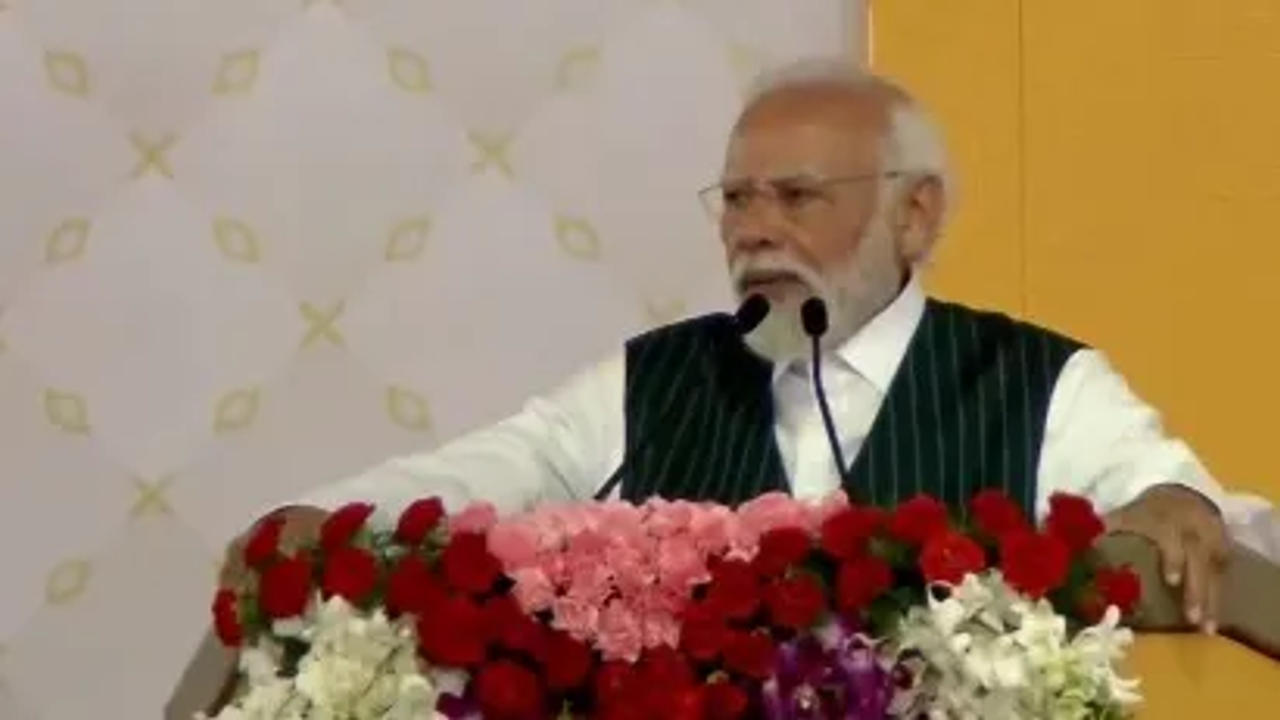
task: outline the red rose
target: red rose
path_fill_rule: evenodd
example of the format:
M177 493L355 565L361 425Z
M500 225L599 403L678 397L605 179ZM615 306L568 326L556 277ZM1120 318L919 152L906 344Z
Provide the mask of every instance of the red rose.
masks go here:
M970 510L976 526L981 532L991 538L999 538L1011 532L1031 529L1030 526L1020 506L999 490L987 489L975 495L970 502Z
M748 705L748 696L741 688L731 682L714 682L707 684L704 688L706 700L706 717L710 720L737 720L745 716Z
M1073 555L1090 548L1095 540L1105 529L1102 519L1098 516L1089 500L1079 496L1059 492L1053 494L1050 499L1050 510L1046 523L1047 532L1063 541Z
M715 565L711 572L712 577L708 590L707 601L727 618L740 620L750 617L760 605L761 595L758 576L753 568L745 562L736 560L726 560Z
M1027 531L1008 535L1002 540L1000 550L1002 574L1013 588L1035 599L1042 597L1048 592L1057 589L1066 578L1069 560L1069 551L1063 541L1056 536Z
M765 577L779 575L789 567L799 563L807 557L812 545L808 532L800 528L785 527L773 529L763 534L760 539L757 553L752 562L757 572Z
M640 676L643 686L651 688L662 688L669 691L694 686L695 678L693 671L685 657L673 648L659 645L646 651L640 665Z
M888 530L891 535L899 540L914 545L921 545L936 533L946 529L948 522L946 507L936 499L922 493L897 506L888 521Z
M351 503L340 508L329 515L322 524L320 535L320 545L327 552L332 552L349 544L355 536L363 527L367 519L374 510L374 506L367 503Z
M850 506L827 518L821 528L821 547L828 554L838 559L846 560L865 554L868 541L880 528L885 520L883 514L878 508Z
M450 596L443 601L431 612L419 617L417 623L420 646L427 659L439 665L458 667L474 666L484 660L489 635L484 612L466 597Z
M1117 569L1113 568L1100 568L1094 579L1094 588L1099 600L1100 610L1094 618L1089 618L1091 622L1098 622L1108 606L1115 605L1123 615L1131 615L1141 598L1141 582L1136 573L1126 567Z
M336 550L326 558L322 586L324 598L339 596L353 604L362 604L375 589L379 578L378 560L368 551L353 547L343 547Z
M550 639L550 631L523 611L512 595L499 595L489 599L484 603L485 624L489 637L489 642L498 644L509 650L526 653L529 657L540 660L545 659Z
M536 675L528 669L512 661L503 659L488 664L481 668L474 680L474 686L483 717L501 720L532 720L543 716L545 701L543 690Z
M944 531L933 536L925 545L919 559L919 564L925 578L928 582L942 582L957 584L969 573L978 573L986 567L986 558L985 551L969 537L954 531Z
M498 579L501 572L500 561L488 551L486 535L479 533L464 532L454 535L442 553L440 562L446 582L456 590L476 594L487 592Z
M607 708L629 705L626 701L633 694L636 683L636 670L634 665L620 661L611 661L602 664L595 674L593 680L593 689L597 704Z
M285 521L283 515L273 515L263 519L257 524L244 548L243 555L245 563L251 568L260 569L276 558L279 547L279 543Z
M705 716L705 697L701 686L694 685L677 689L673 691L660 691L655 688L650 697L657 701L650 705L651 710L650 717L660 717L666 720L702 720Z
M568 691L580 687L588 678L592 665L592 654L587 645L565 633L557 632L550 634L545 651L544 673L548 687L556 691Z
M721 653L728 638L728 630L723 615L713 607L703 603L693 603L686 607L682 618L680 647L692 659L702 662L712 661Z
M395 539L402 544L415 547L421 544L432 530L438 525L444 514L443 504L439 498L432 497L418 500L408 506L399 518L395 534Z
M239 618L237 606L237 595L233 590L223 589L218 591L212 604L212 610L216 634L225 647L239 647L243 640L243 630Z
M736 631L732 631L724 649L725 667L742 675L761 680L768 678L774 671L776 648L772 639L767 634Z
M445 593L443 587L425 560L415 555L410 555L402 558L389 575L386 600L387 608L393 615L406 614L423 614L431 607L442 600Z
M838 609L845 613L855 613L864 609L879 596L892 586L892 571L886 562L874 556L864 556L844 562L839 569L836 582L836 601Z
M822 587L810 574L799 574L794 577L780 580L770 585L765 592L765 601L773 621L777 625L787 629L802 630L811 626L818 618L825 606L825 599Z
M614 701L592 715L593 720L650 720L645 708L641 704L622 701Z
M307 606L311 591L311 564L305 556L296 556L281 561L270 567L262 574L259 590L259 603L264 614L271 620L295 617L303 613Z

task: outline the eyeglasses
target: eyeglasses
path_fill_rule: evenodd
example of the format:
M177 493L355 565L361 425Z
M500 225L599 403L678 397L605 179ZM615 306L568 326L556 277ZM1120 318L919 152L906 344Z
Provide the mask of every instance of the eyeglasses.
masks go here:
M748 211L754 202L762 197L766 198L776 205L786 216L795 217L816 205L834 201L829 188L838 184L899 177L904 171L895 170L882 172L825 178L801 175L759 179L746 178L719 183L702 189L698 192L699 198L710 216L716 220Z

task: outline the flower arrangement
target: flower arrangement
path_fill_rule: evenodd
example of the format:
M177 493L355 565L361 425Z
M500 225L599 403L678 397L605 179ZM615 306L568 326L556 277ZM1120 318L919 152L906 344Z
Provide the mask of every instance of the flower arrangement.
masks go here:
M268 517L255 528L243 552L253 575L244 587L221 589L213 604L215 626L224 644L241 648L241 693L217 718L330 718L337 720L420 717L525 719L565 718L731 720L735 718L1123 718L1139 700L1134 683L1115 672L1132 635L1118 623L1136 605L1141 589L1131 571L1101 566L1091 548L1104 526L1086 499L1056 494L1043 529L1034 528L1016 504L994 490L973 496L960 522L936 499L922 494L888 510L850 503L842 493L808 503L774 492L736 507L655 498L639 505L613 501L548 505L502 519L487 505L474 505L451 517L434 497L412 503L390 530L368 527L372 505L353 503L329 515L315 543L282 548L280 517Z

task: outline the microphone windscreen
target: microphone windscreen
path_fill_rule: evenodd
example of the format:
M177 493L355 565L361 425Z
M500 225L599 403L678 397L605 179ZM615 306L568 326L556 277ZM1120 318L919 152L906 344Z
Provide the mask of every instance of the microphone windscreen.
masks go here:
M734 315L735 327L739 333L745 335L753 331L764 319L770 311L769 301L761 294L752 294L743 301Z
M801 307L801 317L804 330L809 337L821 337L828 330L828 318L826 306L823 300L817 297L811 297L804 302Z

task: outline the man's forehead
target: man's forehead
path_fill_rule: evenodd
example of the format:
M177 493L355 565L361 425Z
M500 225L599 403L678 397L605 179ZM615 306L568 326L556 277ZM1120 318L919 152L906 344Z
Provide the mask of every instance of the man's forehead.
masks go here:
M877 158L878 144L874 133L854 133L829 123L821 124L798 121L794 123L765 126L743 126L731 136L725 159L724 175L729 176L770 176L829 175L833 173L869 170Z
M849 92L846 88L791 88L760 99L747 108L739 119L729 140L725 161L725 173L737 175L823 174L833 170L865 169L876 160L885 125L884 106L876 96Z

